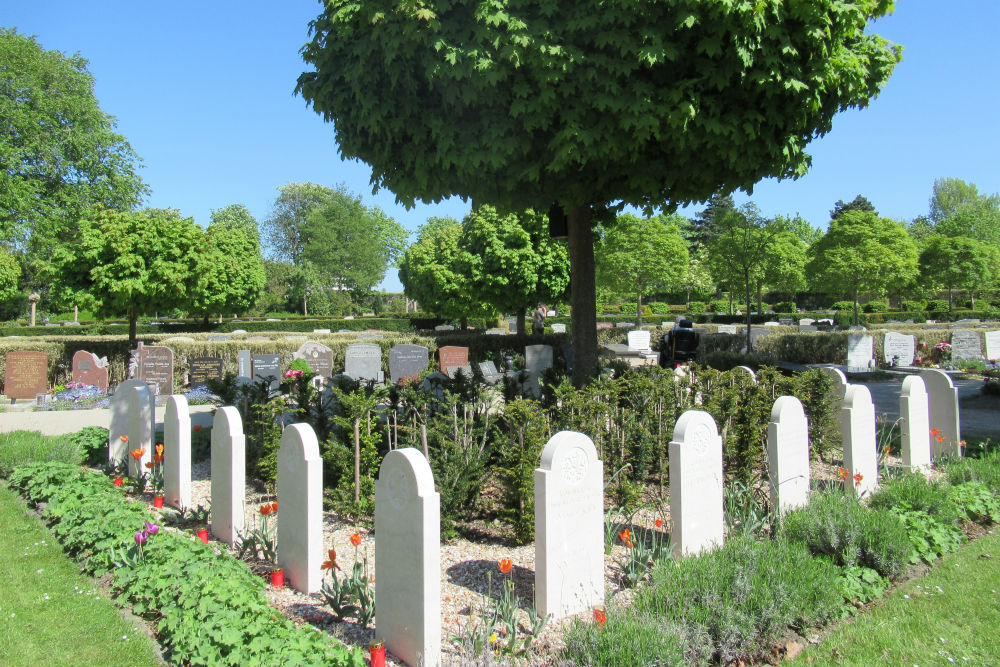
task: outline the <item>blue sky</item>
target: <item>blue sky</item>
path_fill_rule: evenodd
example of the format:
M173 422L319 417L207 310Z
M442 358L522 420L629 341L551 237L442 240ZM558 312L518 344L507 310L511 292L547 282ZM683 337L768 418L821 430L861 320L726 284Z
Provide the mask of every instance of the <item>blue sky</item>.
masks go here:
M413 231L431 215L462 217L469 208L461 199L405 210L388 190L372 195L367 165L340 160L330 126L292 94L296 79L305 67L297 52L308 39L307 24L322 8L315 0L163 2L104 0L0 0L0 24L36 36L44 47L88 57L101 107L118 118L118 128L144 160L143 178L151 188L150 206L175 208L207 225L211 210L243 202L259 220L268 215L279 186L289 182L343 183L370 205L377 205ZM1000 3L995 0L899 0L895 14L877 23L874 31L904 46L904 58L881 96L866 109L846 111L835 120L832 133L811 143L812 171L799 181L764 181L756 187L752 199L766 216L800 213L815 226L825 228L833 202L865 194L883 215L904 220L926 213L934 179L947 176L975 182L983 193L1000 192L1000 78L996 73ZM383 286L391 290L401 289L392 271ZM738 204L748 198L737 193Z

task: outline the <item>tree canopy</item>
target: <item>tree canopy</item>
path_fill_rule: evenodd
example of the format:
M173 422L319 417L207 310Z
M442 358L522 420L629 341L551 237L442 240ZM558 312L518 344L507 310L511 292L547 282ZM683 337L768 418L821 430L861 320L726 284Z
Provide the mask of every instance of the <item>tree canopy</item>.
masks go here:
M949 312L953 306L953 289L969 289L970 292L995 286L1000 264L1000 250L982 242L965 237L951 237L937 234L930 237L919 258L923 282L933 288L944 287L949 291Z
M953 237L963 236L985 242L995 246L1000 246L1000 194L987 195L979 193L976 185L956 178L943 178L935 181L931 199L929 219L934 232Z
M94 79L87 67L88 61L79 55L68 56L58 51L44 49L35 39L7 28L0 29L0 137L0 240L23 246L28 243L36 255L47 257L54 243L73 237L76 220L95 204L110 209L128 210L139 204L147 190L137 172L140 160L125 138L114 131L115 119L100 108L94 93Z
M206 315L227 313L244 313L254 304L264 288L266 275L261 255L257 221L243 204L235 204L212 212L210 224L204 233L203 258L204 269L199 276L198 287L191 305L193 310Z
M554 201L567 213L572 279L574 381L579 384L597 371L592 215L624 203L650 208L707 200L713 193L749 189L763 177L800 177L810 165L805 144L830 130L834 114L851 106L863 107L882 88L900 57L900 49L865 31L867 22L892 10L892 0L785 2L663 2L650 0L624 5L594 0L512 1L472 6L447 0L426 0L416 5L388 0L331 0L311 25L313 39L302 48L303 58L316 69L301 74L296 90L334 127L341 156L361 159L372 167L372 185L392 190L402 202L433 201L456 195L514 210L548 210Z

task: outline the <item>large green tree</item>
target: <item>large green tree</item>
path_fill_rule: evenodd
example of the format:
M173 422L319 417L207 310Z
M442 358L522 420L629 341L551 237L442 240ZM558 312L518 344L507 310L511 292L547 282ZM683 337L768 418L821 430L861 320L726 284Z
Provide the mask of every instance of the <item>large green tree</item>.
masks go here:
M979 193L977 185L955 178L943 178L935 181L931 199L929 216L934 232L953 237L963 236L988 243L996 247L1000 246L1000 194L987 195Z
M80 219L74 239L56 248L50 266L53 289L69 301L93 308L100 316L118 316L125 312L129 321L129 341L133 347L136 342L136 325L138 316L190 307L198 291L199 278L205 270L202 231L191 218L183 218L177 210L149 209L133 212L97 209Z
M77 219L95 204L112 209L128 210L140 203L147 190L137 172L140 160L124 137L115 132L115 119L100 108L94 93L94 79L87 67L88 61L80 55L68 56L55 50L46 50L33 38L7 28L0 28L0 201L0 240L30 247L32 259L45 260L56 243L73 237Z
M308 238L304 229L308 215L314 210L331 199L339 193L349 196L345 187L332 188L310 182L305 183L289 183L278 188L279 193L273 205L271 214L262 221L261 228L262 243L267 256L278 260L296 264L301 263Z
M988 289L995 286L1000 268L1000 250L988 244L966 237L952 237L936 234L930 238L920 254L919 259L922 280L927 286L935 288L943 287L948 290L949 312L953 307L953 289L968 289L972 295L978 289Z
M463 220L463 230L457 263L459 271L464 274L470 295L479 302L488 304L499 311L513 313L517 318L518 333L526 333L525 312L539 302L550 303L563 300L569 285L569 264L565 244L549 238L547 217L529 210L522 213L503 213L488 204L473 209Z
M868 22L892 10L892 0L735 1L647 0L611 4L602 0L504 0L478 4L438 0L401 3L396 0L328 0L311 26L313 39L302 48L303 58L316 69L301 74L296 90L334 127L341 155L371 164L373 186L391 189L402 202L435 201L455 195L513 210L549 210L553 203L565 212L572 271L574 382L581 383L597 372L594 247L593 224L610 218L606 211L626 203L650 209L707 200L713 193L749 189L764 177L799 177L808 170L807 142L829 131L835 114L848 107L866 105L888 80L901 51L877 35L865 34Z
M462 223L456 219L431 217L419 230L417 240L406 249L399 263L399 278L404 287L406 296L417 301L423 310L445 317L458 318L465 328L469 316L491 316L497 313L496 309L476 298L468 284L468 278L459 261L463 231Z
M265 285L266 274L261 254L257 221L243 204L234 204L219 210L214 210L211 215L211 222L205 231L202 249L204 255L204 270L200 273L198 287L193 299L192 310L203 314L206 319L212 314L233 313L244 313L254 305Z
M872 211L852 210L831 221L827 231L810 249L806 272L813 291L824 293L848 293L854 301L855 322L859 322L859 296L862 292L881 295L890 290L898 290L914 282L918 274L917 250L903 224L890 219L881 217Z
M630 214L618 215L616 223L609 228L596 250L597 281L620 293L635 295L637 302L637 325L642 325L643 296L650 294L655 290L668 291L682 286L689 260L687 244L680 232L681 216L658 216L642 219Z

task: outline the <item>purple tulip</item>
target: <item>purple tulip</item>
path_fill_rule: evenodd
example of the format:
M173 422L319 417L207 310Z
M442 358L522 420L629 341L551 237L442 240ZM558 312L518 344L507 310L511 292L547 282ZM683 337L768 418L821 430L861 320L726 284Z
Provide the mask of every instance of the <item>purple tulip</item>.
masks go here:
M138 532L134 535L135 542L136 540L137 545L143 545L147 540L148 536L145 530Z
M147 522L145 522L144 532L149 536L155 535L158 532L159 528L158 524Z

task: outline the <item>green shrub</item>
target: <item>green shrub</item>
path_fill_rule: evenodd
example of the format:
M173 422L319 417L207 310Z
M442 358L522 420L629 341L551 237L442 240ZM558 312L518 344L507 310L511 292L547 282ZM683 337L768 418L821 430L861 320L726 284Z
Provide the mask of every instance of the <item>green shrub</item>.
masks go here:
M648 305L654 314L661 314L665 315L671 312L670 306L667 302L654 301L650 301Z
M1000 497L996 496L986 485L976 482L967 482L949 488L949 497L962 511L967 519L986 525L993 523L1000 523Z
M729 313L729 301L725 299L715 299L710 301L709 302L709 310L714 313Z
M927 308L927 300L919 300L917 301L903 301L901 305L903 311L925 311Z
M629 665L672 666L685 664L686 628L683 623L667 622L654 612L638 612L611 607L607 611L606 627L600 628L596 623L575 621L565 636L565 656L577 665L586 665L615 667Z
M45 461L78 464L84 459L79 445L67 436L46 436L34 431L14 431L0 434L0 476L7 477L16 466ZM103 444L107 446L106 435Z
M775 305L774 310L778 313L791 313L793 314L797 312L797 305L793 302L787 301L779 302Z
M961 517L960 508L949 498L949 488L938 482L929 482L921 473L908 473L895 478L888 482L871 497L868 507L885 510L900 509L921 511L937 518L945 524L950 525L957 523Z
M534 538L534 472L548 436L545 417L538 402L521 399L516 399L506 405L502 420L503 442L500 447L500 481L503 495L504 509L502 516L513 529L514 537L518 544L526 544Z
M838 301L832 304L831 309L839 311L854 311L854 301L841 300L843 301Z
M994 448L985 452L978 458L968 456L949 460L943 467L949 481L953 486L969 482L978 482L987 486L995 493L1000 493L1000 449Z
M108 429L97 426L88 426L68 436L69 441L77 446L84 463L91 465L99 465L107 460L108 450Z
M949 306L948 301L944 299L930 299L927 304L927 311L949 311Z
M865 304L862 309L864 313L883 313L889 311L889 305L888 301L877 300L879 301L870 301Z
M894 577L900 574L909 562L912 549L905 526L898 516L890 511L870 509L838 489L813 495L809 505L788 514L784 519L782 533L792 541L805 544L813 554L827 556L840 566L860 566L874 569L882 576Z
M702 314L706 312L707 304L702 301L691 301L689 305L689 312L693 314Z
M827 455L841 450L842 444L838 418L840 407L839 402L832 390L834 381L828 374L817 368L812 368L794 378L795 387L794 394L802 403L808 421L810 457L822 459Z

